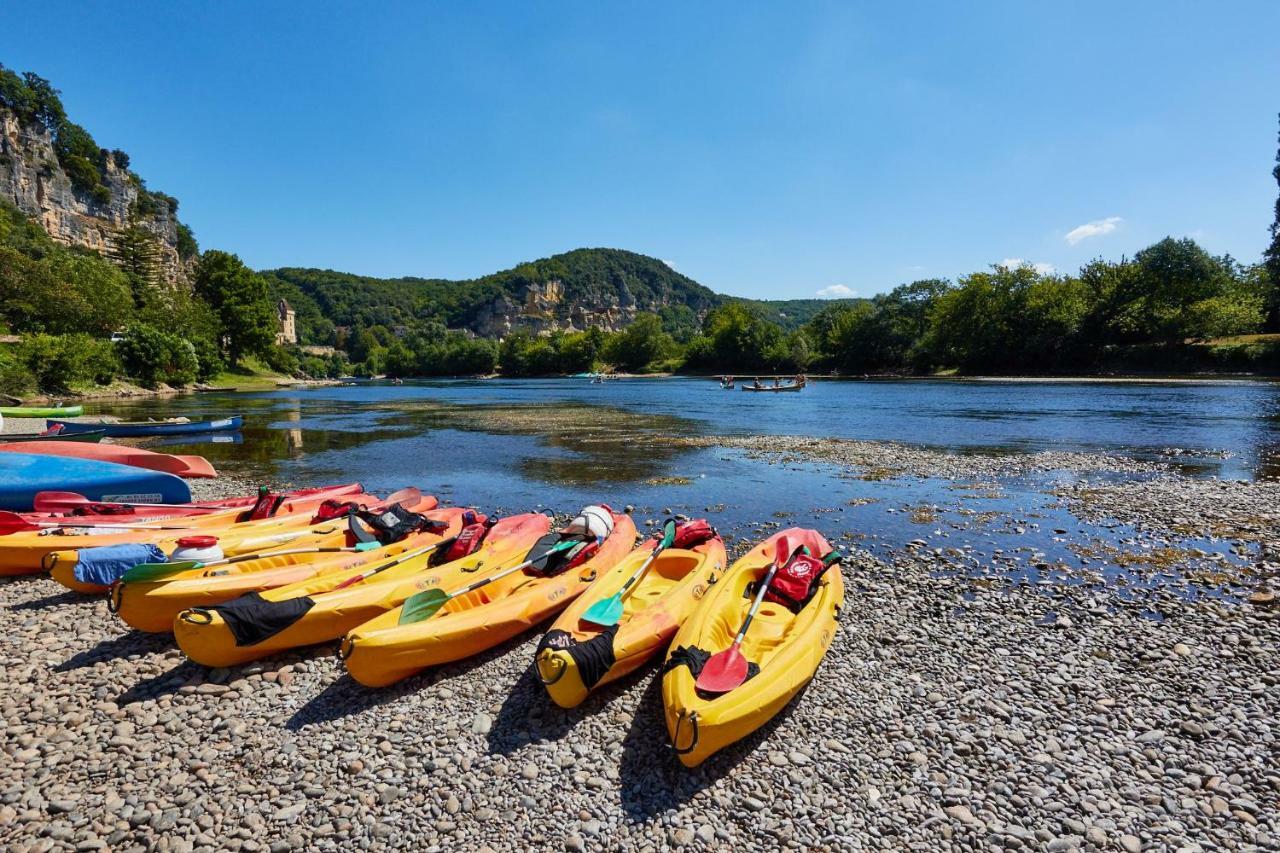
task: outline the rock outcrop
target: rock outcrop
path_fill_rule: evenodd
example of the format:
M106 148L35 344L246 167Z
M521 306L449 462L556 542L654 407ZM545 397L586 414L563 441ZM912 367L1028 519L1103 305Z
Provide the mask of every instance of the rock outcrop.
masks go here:
M480 310L469 329L478 336L500 339L515 331L525 331L535 334L548 334L555 331L574 332L596 327L609 331L618 331L633 321L640 310L624 284L617 294L604 294L589 302L566 303L564 283L556 279L540 284L530 283L514 296L499 296ZM649 310L657 310L661 305L653 305Z
M51 132L38 124L24 123L10 110L0 107L0 196L41 223L48 233L59 242L94 250L107 257L114 256L121 233L134 227L154 237L158 273L163 280L174 285L189 285L189 270L178 252L178 220L167 204L153 205L156 209L144 215L138 213L138 200L142 189L129 172L120 168L109 157L102 180L110 195L99 199L78 191L59 163Z

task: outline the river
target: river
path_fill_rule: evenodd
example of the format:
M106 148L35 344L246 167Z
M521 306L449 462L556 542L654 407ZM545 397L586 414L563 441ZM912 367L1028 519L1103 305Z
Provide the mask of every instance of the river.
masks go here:
M1168 464L1191 478L1255 479L1280 477L1280 384L1242 381L1137 383L919 380L815 383L799 394L754 394L723 390L706 379L654 378L591 383L582 379L420 381L250 393L213 393L95 406L90 410L129 417L245 415L244 431L212 442L166 445L169 452L202 453L229 473L298 484L355 480L380 493L413 483L445 500L494 510L545 509L568 511L595 501L636 508L637 519L661 519L667 512L706 516L723 529L747 537L774 524L813 524L833 538L887 552L907 545L960 549L975 565L1003 553L1025 551L1028 564L1076 565L1082 547L1152 548L1138 532L1121 525L1089 523L1073 514L1054 493L1081 475L1068 469L978 484L944 476L854 476L829 464L794 459L768 462L736 449L674 446L663 438L726 435L792 435L899 442L965 455L1003 455L1049 450L1112 454ZM1213 539L1185 539L1177 546L1234 555Z

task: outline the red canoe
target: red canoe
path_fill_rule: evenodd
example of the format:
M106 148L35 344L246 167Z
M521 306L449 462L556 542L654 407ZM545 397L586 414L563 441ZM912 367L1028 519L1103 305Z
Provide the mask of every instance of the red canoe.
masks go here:
M210 478L218 476L216 470L204 457L192 455L170 455L127 446L65 441L38 441L34 442L16 442L0 444L0 452L11 452L87 459L120 464L172 474L185 478Z

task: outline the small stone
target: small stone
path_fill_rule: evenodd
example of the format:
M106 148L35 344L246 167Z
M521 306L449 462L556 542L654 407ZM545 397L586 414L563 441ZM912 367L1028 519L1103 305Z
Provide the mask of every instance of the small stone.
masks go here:
M521 770L521 775L524 779L531 780L535 780L538 776L539 772L537 766L532 763L526 763Z
M492 729L493 721L492 717L486 713L477 713L473 719L471 729L473 733L484 735L489 733Z
M565 839L565 848L569 851L575 851L575 853L580 853L586 849L585 841L580 835L572 834Z
M1138 837L1128 834L1122 834L1119 839L1120 846L1128 853L1141 853L1142 847L1141 841Z
M1178 643L1174 645L1173 650L1174 654L1183 657L1189 656L1191 653L1191 648L1183 643Z

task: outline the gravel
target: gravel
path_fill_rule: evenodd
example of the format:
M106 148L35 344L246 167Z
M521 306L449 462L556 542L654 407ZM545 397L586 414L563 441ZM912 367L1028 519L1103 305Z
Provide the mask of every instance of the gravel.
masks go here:
M1280 845L1279 688L1280 610L1273 605L1190 599L1160 588L1120 591L1084 575L1074 585L948 574L904 548L882 560L856 550L845 565L848 594L836 639L814 682L764 729L689 772L667 751L656 665L598 694L572 712L552 706L530 670L537 633L385 690L365 690L342 675L331 644L231 669L211 670L186 662L168 639L125 631L100 600L78 597L42 577L0 580L0 702L5 760L0 762L0 844L8 849L377 849L919 849L1273 849ZM248 491L247 482L217 480L198 484L204 490ZM1187 488L1183 512L1199 513L1195 482L1174 477ZM1110 507L1095 497L1097 511L1122 513L1124 500Z
M1117 455L1054 451L1028 453L958 454L893 442L797 436L754 435L746 436L711 435L663 438L666 443L687 447L716 447L743 450L749 457L784 463L800 460L826 462L857 469L865 479L886 479L903 475L925 477L943 476L958 479L1010 477L1052 471L1135 473L1164 471L1168 467L1162 463L1143 461Z

